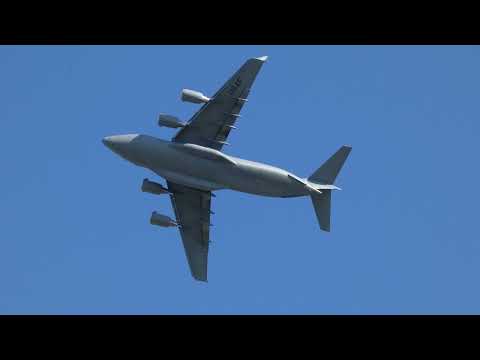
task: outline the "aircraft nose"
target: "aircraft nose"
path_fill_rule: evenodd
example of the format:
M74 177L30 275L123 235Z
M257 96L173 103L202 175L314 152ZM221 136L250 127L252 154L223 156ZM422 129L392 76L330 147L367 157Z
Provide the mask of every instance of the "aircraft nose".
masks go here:
M107 136L102 139L103 144L107 147L111 149L114 142L111 136Z
M120 135L108 136L103 138L102 141L106 146L110 148L117 147L121 147L129 144L139 135L135 134L129 134L125 135Z
M135 150L135 146L132 147L132 143L134 139L135 139L140 135L136 134L129 134L125 135L117 135L104 137L102 140L103 144L112 151L124 157L127 156Z

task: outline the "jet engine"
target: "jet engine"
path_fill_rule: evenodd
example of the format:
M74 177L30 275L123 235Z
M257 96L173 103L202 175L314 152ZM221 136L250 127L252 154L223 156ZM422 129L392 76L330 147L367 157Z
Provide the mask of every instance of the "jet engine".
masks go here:
M192 90L187 89L183 89L181 95L181 100L185 102L189 102L199 104L208 102L210 99L200 92Z
M178 225L176 221L165 215L159 214L155 211L153 211L150 220L150 224L165 227L177 227Z
M170 115L164 114L160 114L158 120L158 124L161 128L163 126L171 128L176 128L183 127L186 125L182 122L176 117Z
M164 187L162 185L155 182L149 181L146 177L143 181L141 188L142 192L147 192L153 194L159 195L164 194L170 194L170 191Z

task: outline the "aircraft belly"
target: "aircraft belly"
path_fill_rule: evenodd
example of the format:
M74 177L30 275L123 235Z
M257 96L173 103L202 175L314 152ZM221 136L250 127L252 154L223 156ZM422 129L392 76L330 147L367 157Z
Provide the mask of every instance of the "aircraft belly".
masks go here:
M238 163L240 165L232 169L230 178L227 181L230 189L262 196L277 197L304 196L304 191L294 184L291 181L285 171L272 167L262 167L255 163L249 164Z
M301 196L305 195L304 191L288 178L288 173L280 169L270 166L241 159L232 158L237 163L235 164L201 158L194 155L185 153L167 145L162 142L144 153L149 168L160 176L170 181L187 186L204 190L217 190L227 188L242 192L273 197L280 197Z
M156 170L155 172L160 176L165 178L167 180L175 183L193 188L202 190L207 191L211 191L218 190L224 188L224 186L220 184L207 180L200 178L164 170Z
M218 182L218 177L214 175L219 172L219 168L222 164L215 161L203 159L192 155L181 152L169 147L163 147L160 151L156 151L152 157L151 166L151 170L168 180L182 185L207 191L225 188L223 184Z

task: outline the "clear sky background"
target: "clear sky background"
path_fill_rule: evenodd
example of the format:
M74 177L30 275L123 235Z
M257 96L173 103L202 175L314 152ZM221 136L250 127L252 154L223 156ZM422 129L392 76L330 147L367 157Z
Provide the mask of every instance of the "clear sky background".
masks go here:
M0 313L5 314L443 314L480 313L480 236L479 232L480 176L479 162L480 118L480 47L453 46L1 46L0 51ZM266 198L223 190L214 197L208 283L198 283L191 278L177 229L150 226L149 217L153 210L173 216L169 199L140 192L143 177L164 181L144 169L131 165L105 148L101 141L103 136L139 132L170 140L175 130L157 127L156 119L161 111L188 120L200 106L179 101L181 88L192 88L211 96L247 58L270 55L255 83L225 153L278 166L306 178L343 143L354 148L336 183L344 189L333 194L332 233L320 232L310 198L286 199Z

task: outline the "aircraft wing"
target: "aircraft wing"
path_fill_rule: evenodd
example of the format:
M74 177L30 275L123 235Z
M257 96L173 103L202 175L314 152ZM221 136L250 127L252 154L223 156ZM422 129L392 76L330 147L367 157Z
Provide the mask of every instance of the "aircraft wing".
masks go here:
M247 60L242 66L222 87L208 102L203 105L200 109L190 120L175 136L171 141L185 143L191 143L219 150L226 144L226 140L237 119L242 108L248 97L250 89L260 69L267 58L267 56Z
M179 227L185 252L192 276L197 280L207 282L207 268L209 244L211 192L203 191L187 187L182 185L167 181L168 189L172 193L171 198L172 206L176 216L176 220L180 225Z

